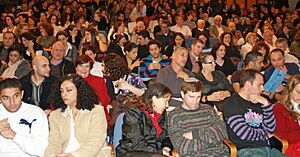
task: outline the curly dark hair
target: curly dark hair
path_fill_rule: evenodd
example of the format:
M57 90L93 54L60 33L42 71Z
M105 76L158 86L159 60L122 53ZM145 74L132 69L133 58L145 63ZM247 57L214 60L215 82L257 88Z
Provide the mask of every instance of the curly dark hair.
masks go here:
M50 102L54 107L55 109L59 108L63 108L61 110L61 112L64 112L67 107L62 98L61 95L60 87L63 82L67 80L71 81L76 87L77 89L77 103L76 108L80 110L80 109L85 110L83 109L92 110L95 106L95 105L100 103L98 99L98 97L92 87L88 85L88 84L84 79L79 76L75 74L69 74L62 79L56 82L53 86L53 91L52 89L49 99L50 97Z
M112 53L104 57L103 59L105 66L105 76L111 80L111 81L115 81L121 79L119 78L123 78L126 75L130 73L130 72L126 63L124 59L119 55Z
M40 27L44 28L48 36L53 36L54 32L54 28L53 27L50 23L46 22L41 23L41 26Z

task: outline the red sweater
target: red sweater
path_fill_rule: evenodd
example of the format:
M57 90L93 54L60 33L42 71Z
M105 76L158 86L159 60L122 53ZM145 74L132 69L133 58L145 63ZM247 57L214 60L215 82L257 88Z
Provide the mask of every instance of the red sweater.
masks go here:
M102 77L100 77L89 74L86 78L84 78L88 83L94 90L97 95L99 100L104 108L104 109L106 116L107 122L109 125L109 119L110 121L109 114L107 108L108 105L110 101L110 98L107 91L105 81Z
M280 102L277 102L273 109L275 118L276 120L276 133L280 136L287 140L290 143L295 143L299 141L300 141L300 127L297 120L291 116Z

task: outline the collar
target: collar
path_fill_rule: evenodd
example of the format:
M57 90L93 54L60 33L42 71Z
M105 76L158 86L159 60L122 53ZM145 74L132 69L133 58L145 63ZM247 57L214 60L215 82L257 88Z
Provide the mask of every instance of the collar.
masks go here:
M296 113L300 114L299 104L297 103L292 99L291 98L291 102L293 109L293 111L298 112Z
M69 105L67 105L67 107L63 113L63 116L66 117L70 116L69 113L70 115L71 109ZM86 109L82 110L81 108L78 113L78 114L82 114L82 115L90 113L92 111L90 111Z

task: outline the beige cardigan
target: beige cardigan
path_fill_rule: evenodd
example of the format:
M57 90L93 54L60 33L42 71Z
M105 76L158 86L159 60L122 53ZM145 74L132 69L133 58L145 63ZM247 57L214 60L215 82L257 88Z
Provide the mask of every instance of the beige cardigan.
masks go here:
M91 111L87 110L80 110L77 115L75 119L75 136L79 143L81 147L75 151L70 153L75 157L106 157L110 156L109 152L103 150L106 146L107 126L106 119L103 107L100 105L96 105ZM69 107L62 113L60 108L52 112L49 118L50 127L50 131L48 141L49 143L46 149L45 153L45 157L51 157L58 153L63 153L68 145L70 137L70 122Z

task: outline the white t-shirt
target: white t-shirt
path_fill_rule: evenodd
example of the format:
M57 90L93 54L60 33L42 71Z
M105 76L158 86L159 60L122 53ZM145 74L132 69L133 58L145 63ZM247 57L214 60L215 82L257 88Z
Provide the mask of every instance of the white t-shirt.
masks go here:
M7 118L10 125L12 129L16 132L16 136L13 140L7 139L0 135L0 157L23 157L40 156L44 156L44 152L48 144L48 138L49 130L47 117L43 111L39 107L22 102L20 109L16 112L12 113L7 111L1 103L0 106L0 120Z

